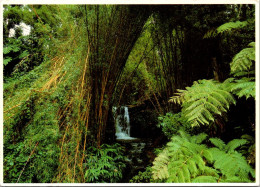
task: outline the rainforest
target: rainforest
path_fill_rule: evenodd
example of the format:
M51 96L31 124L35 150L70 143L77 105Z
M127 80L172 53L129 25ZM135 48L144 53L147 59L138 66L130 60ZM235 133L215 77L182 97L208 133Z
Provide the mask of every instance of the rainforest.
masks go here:
M6 5L3 8L3 145L3 179L5 183L254 183L256 179L255 171L256 165L255 137L256 132L255 45L255 4L183 5L49 5Z

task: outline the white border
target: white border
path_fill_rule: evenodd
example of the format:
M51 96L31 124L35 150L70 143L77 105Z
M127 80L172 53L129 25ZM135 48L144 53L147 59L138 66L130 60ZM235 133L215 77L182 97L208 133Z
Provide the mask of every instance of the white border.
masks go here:
M208 0L133 0L129 1L123 0L74 0L73 1L69 0L42 0L44 1L36 0L2 0L1 4L255 4L259 3L259 0Z
M0 57L0 184L3 183L3 62L3 39L2 35L3 31L3 26L2 22L3 20L3 16L2 11L3 13L3 7L1 2L0 5L0 31L1 35L0 40L0 52L1 56Z
M259 0L194 0L132 0L131 2L120 0L72 0L44 0L44 2L39 0L0 0L0 30L1 34L0 43L0 55L1 53L0 62L0 125L0 178L0 186L4 184L6 186L259 186L259 145L259 108L260 104L259 99ZM195 184L187 183L143 183L139 184L125 183L105 183L101 184L87 183L29 183L21 183L17 184L13 183L3 183L3 83L3 66L1 62L3 62L3 40L2 36L3 30L3 23L2 25L3 17L3 4L189 4L193 5L200 4L255 4L256 26L255 30L256 36L255 38L256 42L256 159L257 163L256 168L256 183L222 183L218 184L214 183L199 183Z

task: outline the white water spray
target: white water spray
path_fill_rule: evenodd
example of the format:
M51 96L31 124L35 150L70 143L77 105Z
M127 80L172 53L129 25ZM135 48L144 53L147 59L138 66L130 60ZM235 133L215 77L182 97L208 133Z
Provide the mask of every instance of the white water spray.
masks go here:
M124 106L122 106L118 108L117 107L113 107L113 112L115 121L116 131L116 136L117 140L122 140L137 139L130 136L130 120L128 111L128 107Z

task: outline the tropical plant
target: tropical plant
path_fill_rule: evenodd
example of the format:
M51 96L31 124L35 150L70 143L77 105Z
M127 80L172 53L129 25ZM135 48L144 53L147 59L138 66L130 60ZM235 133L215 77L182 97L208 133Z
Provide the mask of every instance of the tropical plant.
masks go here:
M240 151L246 158L249 164L253 166L254 168L255 166L255 150L256 152L255 143L255 137L251 136L247 134L245 134L241 136L241 138L247 140L247 144L246 144L242 146L241 147L241 151Z
M241 29L247 26L248 25L248 21L236 21L234 22L228 22L221 25L215 29L212 29L207 32L204 36L204 38L208 38L215 37L218 35L227 34L225 33L231 32L235 30L235 31L239 29Z
M191 124L187 122L186 118L184 116L183 118L183 113L180 112L175 114L168 112L170 113L166 113L166 115L158 117L158 122L157 126L161 128L163 132L169 139L181 129L185 130L187 133L191 129L190 126Z
M188 182L234 182L251 182L255 176L254 171L248 164L246 160L241 153L238 153L235 149L247 142L242 139L237 139L230 141L227 145L219 139L213 138L209 140L218 147L210 148L201 142L206 140L207 136L204 132L198 135L191 136L183 131L179 131L179 135L173 136L171 141L167 144L166 148L162 151L154 161L152 167L153 179L158 181L179 183Z
M154 182L153 178L152 177L152 170L151 166L147 166L149 167L146 167L145 171L141 172L140 170L137 175L135 175L132 179L131 178L129 182L132 183L150 183Z
M189 122L191 122L191 126L197 126L200 124L204 125L205 124L209 124L210 122L215 120L214 116L219 115L223 115L229 108L231 104L235 104L236 102L232 95L224 89L222 84L216 81L212 80L199 80L194 82L194 84L190 87L186 87L186 90L178 90L179 92L168 101L182 104L182 111Z
M235 94L239 97L243 97L244 96L247 98L251 97L255 98L255 63L254 65L255 57L255 42L251 42L249 45L250 47L242 50L237 54L235 56L230 64L231 72L232 75L237 78L230 81L231 85L227 86L230 90L231 92Z
M231 63L230 62L231 74L232 74L236 77L239 76L244 75L244 76L249 74L250 73L252 74L251 70L252 71L254 71L254 66L252 61L255 61L255 42L251 42L248 46L249 46L249 48L245 48L240 51L240 52L235 55ZM245 74L246 73L248 74Z
M250 182L255 176L255 172L248 163L244 156L236 150L239 146L240 147L248 142L244 139L234 139L229 142L226 144L221 140L217 138L210 138L211 143L215 145L217 147L211 148L210 147L210 151L212 154L214 162L214 168L219 170L222 174L222 176L220 180L220 182Z
M103 144L99 150L95 147L90 147L86 150L87 155L83 164L84 169L86 170L85 175L86 182L96 182L100 183L107 182L119 182L122 178L122 172L126 165L124 164L125 158L123 154L123 150L120 144L109 145L107 144Z

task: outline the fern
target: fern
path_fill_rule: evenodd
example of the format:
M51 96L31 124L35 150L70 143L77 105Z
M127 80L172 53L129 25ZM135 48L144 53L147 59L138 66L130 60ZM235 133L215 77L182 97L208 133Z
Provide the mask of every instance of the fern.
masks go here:
M186 90L181 90L177 95L173 97L168 101L178 103L182 103L183 111L184 115L187 119L187 120L192 122L192 126L196 126L201 125L208 124L212 121L214 121L214 115L221 115L229 109L230 104L235 104L235 100L231 94L227 90L223 89L221 84L213 80L200 80L195 82L191 87L186 87Z
M240 29L248 25L248 22L247 21L239 22L241 21L238 21L234 22L229 22L224 24L220 26L216 29L218 34L222 34L222 33L231 31L235 29Z
M211 138L210 141L217 147L209 148L205 144L200 144L206 139L207 135L202 133L198 135L192 136L182 131L179 131L179 135L173 137L166 147L153 162L152 170L154 182L162 181L178 183L191 182L231 182L251 182L251 179L255 177L255 171L248 164L245 158L238 152L234 150L248 142L243 139L235 139L226 144L221 140L217 138Z
M12 58L10 57L6 57L8 58L4 58L3 65L6 66L11 60L12 62Z
M169 182L191 182L193 178L194 178L200 175L205 175L209 176L218 177L217 171L207 166L205 160L211 163L213 158L210 152L208 151L206 146L202 144L198 144L195 142L202 142L208 136L203 133L195 136L191 136L183 131L179 131L180 136L174 136L171 142L168 143L166 148L162 151L154 161L152 169L153 175L153 179L163 179Z
M226 145L221 139L215 138L210 138L211 143L221 150L225 150L224 149Z
M247 143L247 140L243 139L234 139L228 143L226 147L226 151L228 152L232 152L236 150L235 149Z
M243 139L235 139L226 144L221 140L217 138L210 138L210 141L215 145L222 145L217 147L221 147L220 149L216 148L213 148L209 149L213 156L214 161L215 160L214 164L214 168L215 168L221 171L222 175L222 182L230 182L230 180L233 180L233 182L249 182L250 180L250 174L252 178L256 176L255 175L254 171L249 165L243 155L235 150L236 149L247 143L247 140Z
M194 183L216 183L217 181L217 177L211 176L199 176L195 178L191 181Z
M217 35L226 33L231 32L238 29L241 29L248 25L248 21L242 21L244 22L237 21L235 22L231 22L225 23L215 29L212 29L207 32L204 36L203 38L207 38L216 37Z
M252 42L248 45L252 47L248 48L246 48L242 50L237 54L235 56L232 61L230 65L231 70L231 74L233 74L235 76L240 76L241 74L241 72L247 72L251 69L252 65L252 61L255 61L255 42Z
M249 78L243 77L242 79L238 80L237 79L232 89L230 90L233 92L239 97L241 97L245 96L247 98L251 97L255 98L255 92L256 94L255 87L255 83L254 78Z
M155 158L154 164L152 168L153 170L153 179L157 180L160 179L160 180L167 179L169 177L168 170L167 166L169 162L168 151L167 149L163 150L159 155L159 156Z
M244 156L246 156L248 163L254 165L255 163L255 139L254 137L247 134L245 134L241 136L241 138L247 140L248 143L240 147L243 149L240 151Z

